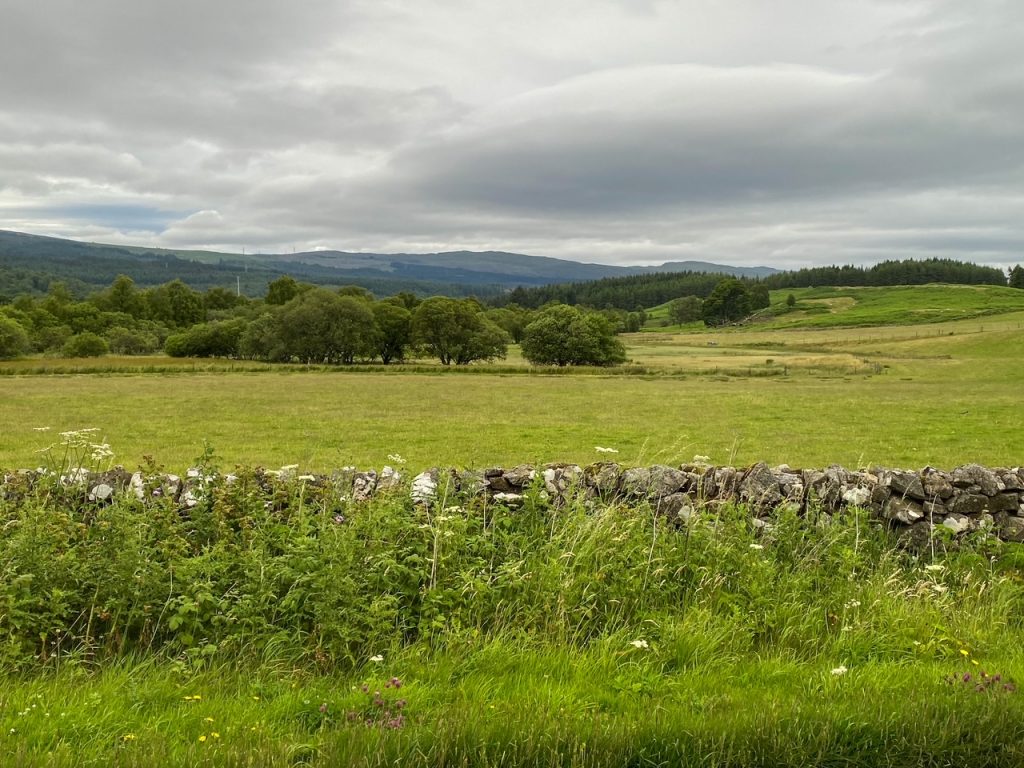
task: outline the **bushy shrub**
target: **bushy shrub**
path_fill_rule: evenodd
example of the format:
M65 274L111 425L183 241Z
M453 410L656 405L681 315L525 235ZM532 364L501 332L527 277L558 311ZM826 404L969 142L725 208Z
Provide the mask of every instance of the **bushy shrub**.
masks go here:
M28 334L22 326L13 319L0 315L0 359L6 359L15 358L27 354L30 348L30 342Z
M65 342L61 349L61 355L68 358L83 357L97 357L108 353L109 347L106 340L93 332L86 331L72 336Z
M164 345L165 352L172 357L235 357L239 355L240 340L246 326L245 320L218 321L196 325L183 332L169 336Z

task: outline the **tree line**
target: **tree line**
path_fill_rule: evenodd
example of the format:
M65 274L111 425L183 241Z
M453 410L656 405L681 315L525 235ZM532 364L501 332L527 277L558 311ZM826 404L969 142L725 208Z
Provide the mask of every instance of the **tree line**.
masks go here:
M867 268L852 265L807 268L789 272L781 272L762 278L737 278L724 274L687 272L646 274L631 276L606 278L584 283L566 283L527 288L521 287L491 299L489 303L494 307L514 303L522 307L537 308L554 301L566 304L632 310L641 307L653 307L684 296L706 299L723 280L738 280L753 291L759 285L769 290L805 287L871 286L917 285L931 283L978 285L1008 285L1008 278L1000 269L946 259L886 261ZM1016 279L1012 269L1009 284L1018 287L1013 280L1024 283L1024 269L1017 267L1022 273Z
M572 307L551 307L536 311L513 305L490 309L474 298L459 299L442 296L421 299L409 291L379 300L359 285L335 289L315 286L284 276L269 283L265 296L255 300L216 286L200 293L178 279L153 288L140 289L131 278L121 275L107 288L79 301L59 282L43 297L22 295L0 308L0 359L36 353L74 357L98 356L110 352L123 355L150 354L161 350L174 357L219 357L313 364L347 364L376 361L387 364L411 357L431 356L448 366L504 358L510 342L522 343L524 358L536 364L613 365L625 360L624 348L614 335L624 330L639 330L645 318L644 313L594 312Z

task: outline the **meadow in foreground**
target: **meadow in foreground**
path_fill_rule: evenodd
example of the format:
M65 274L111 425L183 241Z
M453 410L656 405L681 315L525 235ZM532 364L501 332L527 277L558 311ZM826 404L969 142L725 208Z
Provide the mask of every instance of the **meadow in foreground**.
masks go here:
M647 505L598 503L582 498L555 509L536 488L519 510L449 497L430 507L412 505L405 493L357 504L340 499L330 484L245 470L233 484L211 480L197 505L185 512L149 485L145 503L131 495L104 506L70 486L8 483L0 505L0 762L21 765L121 764L311 765L1019 765L1024 758L1024 705L1021 700L1024 589L1021 548L979 537L949 551L943 538L919 553L898 548L889 529L857 512L835 517L780 514L773 529L755 529L743 508L707 509L681 525L670 525Z

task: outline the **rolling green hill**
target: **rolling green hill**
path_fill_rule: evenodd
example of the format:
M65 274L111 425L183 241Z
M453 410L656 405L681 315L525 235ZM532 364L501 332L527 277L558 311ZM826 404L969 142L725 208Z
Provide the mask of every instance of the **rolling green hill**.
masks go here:
M1024 291L1009 287L932 284L914 286L809 288L772 291L772 305L755 315L747 325L763 329L781 329L909 325L975 318L1024 310ZM647 309L647 328L651 330L677 331L680 326L667 326L668 302ZM797 301L793 307L787 306L786 299L791 293Z

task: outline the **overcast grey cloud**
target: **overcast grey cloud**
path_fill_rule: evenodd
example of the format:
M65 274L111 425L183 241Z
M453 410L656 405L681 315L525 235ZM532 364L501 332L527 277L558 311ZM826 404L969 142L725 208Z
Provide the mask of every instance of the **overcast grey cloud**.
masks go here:
M1024 57L1024 4L1007 0L526 0L511 4L464 0L303 0L177 0L0 0L0 228L92 240L161 246L273 251L324 247L358 250L500 249L608 263L651 263L688 258L780 266L937 256L1008 265L1024 259Z

